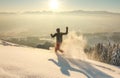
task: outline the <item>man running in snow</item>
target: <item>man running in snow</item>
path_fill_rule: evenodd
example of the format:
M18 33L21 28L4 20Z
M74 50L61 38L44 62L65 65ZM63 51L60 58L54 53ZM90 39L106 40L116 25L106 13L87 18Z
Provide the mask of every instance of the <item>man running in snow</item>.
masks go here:
M56 29L57 33L53 34L51 34L52 39L53 38L56 37L56 44L55 51L56 53L58 49L62 54L64 51L60 49L60 47L62 43L63 39L63 35L67 35L68 33L68 27L66 27L66 32L65 33L61 32L60 33L60 28L58 28Z

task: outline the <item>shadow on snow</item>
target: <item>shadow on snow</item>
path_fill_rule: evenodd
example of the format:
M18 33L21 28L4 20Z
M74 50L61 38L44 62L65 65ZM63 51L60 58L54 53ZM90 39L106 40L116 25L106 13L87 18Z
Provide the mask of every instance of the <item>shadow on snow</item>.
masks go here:
M53 59L49 59L49 61L51 61L55 64L60 67L60 69L61 73L65 75L70 76L70 72L68 71L72 71L81 73L85 75L89 78L90 78L87 74L80 70L71 66L68 61L69 60L67 60L62 56L57 53L56 53L58 61L56 61Z
M114 78L101 71L95 68L88 62L83 61L75 59L66 59L62 56L60 54L56 53L57 56L57 60L59 61L55 61L54 59L49 59L49 61L53 62L55 64L60 67L60 69L61 73L65 75L70 76L70 72L68 71L71 71L78 72L83 74L89 78ZM70 65L69 62L78 67L79 68L75 68Z

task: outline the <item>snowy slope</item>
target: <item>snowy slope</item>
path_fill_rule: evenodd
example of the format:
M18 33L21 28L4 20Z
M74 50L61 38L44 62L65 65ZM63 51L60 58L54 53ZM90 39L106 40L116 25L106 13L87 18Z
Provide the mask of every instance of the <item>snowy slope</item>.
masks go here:
M51 51L40 49L31 48L27 47L18 47L9 45L7 46L3 46L1 43L0 45L0 78L119 78L120 76L120 68L115 66L110 65L98 62L89 60L88 59L80 60L81 59L66 58L64 54L64 56L59 54L55 54L54 51L51 50Z

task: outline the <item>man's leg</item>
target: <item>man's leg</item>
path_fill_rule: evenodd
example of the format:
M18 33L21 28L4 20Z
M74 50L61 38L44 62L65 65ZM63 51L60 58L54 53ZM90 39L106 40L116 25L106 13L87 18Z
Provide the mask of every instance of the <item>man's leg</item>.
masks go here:
M61 45L61 43L59 43L59 49L58 49L62 54L64 51L60 49Z
M56 54L58 49L62 54L64 51L60 49L61 43L56 43L56 44L55 50Z
M64 51L60 49L59 50L62 54Z
M59 43L56 43L55 51L57 54L57 50L59 50Z
M57 54L57 47L55 47L55 51Z

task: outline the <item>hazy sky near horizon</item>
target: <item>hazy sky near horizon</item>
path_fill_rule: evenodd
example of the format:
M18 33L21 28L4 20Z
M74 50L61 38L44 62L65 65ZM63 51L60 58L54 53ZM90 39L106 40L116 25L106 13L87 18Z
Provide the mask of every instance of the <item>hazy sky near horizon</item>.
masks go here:
M73 10L91 10L89 11L97 10L117 12L120 12L120 0L4 0L0 0L0 11L3 11L1 12L6 11L29 11L33 10L31 11L35 10L39 11L44 10L50 10L54 9L49 7L51 6L49 6L51 3L53 1L54 6L57 7L56 11L60 11ZM55 3L54 5L54 1L58 3L57 4Z
M120 17L120 0L0 0L0 32L13 32L11 31L20 32L26 31L25 32L37 33L39 34L44 32L47 33L55 32L55 29L58 27L64 30L66 26L69 26L70 29L74 31L87 32L112 32L116 31L119 32L120 30L120 21L119 23ZM88 13L78 14L38 14L24 14L24 12L45 11L64 11L79 10L83 10L88 11ZM119 12L119 14L115 13L114 14L110 13L105 13L105 14L100 12L99 14L96 13L90 14L89 11L106 11L115 12ZM17 12L19 13L12 14L12 12ZM47 30L49 31L44 31Z

